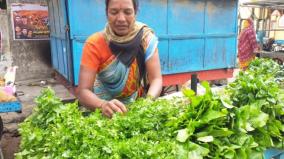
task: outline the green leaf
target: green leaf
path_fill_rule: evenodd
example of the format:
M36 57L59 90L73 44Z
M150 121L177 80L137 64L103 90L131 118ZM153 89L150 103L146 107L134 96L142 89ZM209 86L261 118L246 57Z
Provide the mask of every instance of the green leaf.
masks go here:
M176 148L176 155L177 159L188 159L186 158L191 159L187 156L189 155L188 150L185 149L184 146L180 145L177 145Z
M229 136L235 133L227 128L222 128L218 130L213 130L209 132L211 133L208 133L214 137L224 137Z
M190 137L190 133L189 135L187 129L180 129L182 130L178 130L178 134L177 135L176 140L180 142L184 142Z
M70 158L71 156L70 151L68 150L64 152L63 151L62 157L66 158Z
M250 116L249 121L255 129L256 128L265 126L269 118L269 115L263 112L258 108L254 107L250 107Z
M231 149L227 149L224 153L224 155L223 156L227 159L232 159L236 156L236 152L235 151Z
M209 93L211 93L211 89L209 83L206 81L202 81L201 85L206 89L206 91L207 95Z
M203 156L196 150L197 151L192 151L188 152L188 159L203 159Z
M182 89L182 93L187 97L190 98L194 96L195 96L195 92L193 90L189 89Z
M201 121L204 123L208 123L209 121L223 117L224 117L228 114L226 112L214 111L216 110L209 109L202 117L200 120Z
M210 151L208 149L201 146L195 143L191 142L189 142L189 151L190 149L188 157L189 159L193 159L195 157L200 158L200 157L202 158L208 155Z
M205 143L212 142L214 141L214 137L212 136L203 136L205 137L201 137L197 138L198 141L205 142Z
M225 107L229 109L235 108L234 107L232 104L233 103L228 103L233 101L227 101L230 99L226 99L226 98L221 96L220 99L221 97L221 101L224 106Z
M250 153L249 158L250 159L262 159L263 157L264 151L256 151L254 150Z

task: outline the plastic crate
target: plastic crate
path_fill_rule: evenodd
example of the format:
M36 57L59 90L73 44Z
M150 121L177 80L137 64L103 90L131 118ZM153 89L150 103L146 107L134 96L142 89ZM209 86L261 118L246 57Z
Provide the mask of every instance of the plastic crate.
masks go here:
M0 102L0 113L13 112L21 112L22 108L22 106L20 102L18 101L14 101L12 102Z
M284 159L284 150L275 149L271 148L272 149L267 149L264 154L264 159L273 159L271 158L276 159Z

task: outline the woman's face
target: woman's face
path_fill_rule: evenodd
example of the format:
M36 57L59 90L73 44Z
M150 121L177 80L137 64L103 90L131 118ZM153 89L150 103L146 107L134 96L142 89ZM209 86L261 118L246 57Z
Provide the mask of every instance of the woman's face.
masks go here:
M124 36L128 34L130 32L131 28L135 22L136 15L135 14L134 6L132 0L110 0L107 12L108 22L111 28L117 36Z

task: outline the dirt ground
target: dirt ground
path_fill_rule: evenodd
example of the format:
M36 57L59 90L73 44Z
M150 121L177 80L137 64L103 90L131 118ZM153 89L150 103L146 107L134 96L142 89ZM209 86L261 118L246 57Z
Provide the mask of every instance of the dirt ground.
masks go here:
M18 151L20 142L20 136L17 134L16 134L7 133L3 134L1 141L1 147L4 158L5 159L14 159L14 154Z

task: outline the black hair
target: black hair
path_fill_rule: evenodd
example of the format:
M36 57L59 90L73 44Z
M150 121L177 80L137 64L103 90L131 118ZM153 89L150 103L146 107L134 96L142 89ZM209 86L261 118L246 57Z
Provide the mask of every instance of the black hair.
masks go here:
M133 5L135 13L136 15L139 5L139 4L138 0L132 0ZM106 12L107 14L108 8L108 7L110 0L105 0Z

